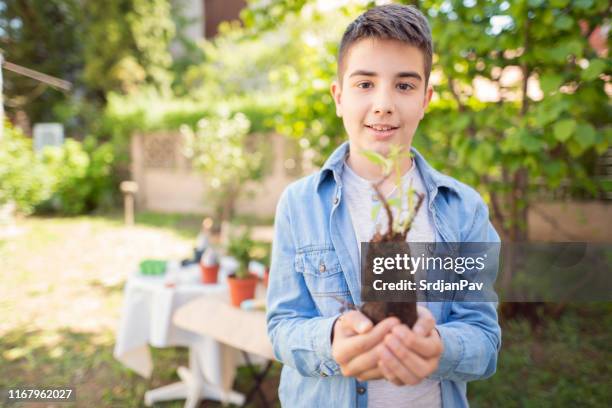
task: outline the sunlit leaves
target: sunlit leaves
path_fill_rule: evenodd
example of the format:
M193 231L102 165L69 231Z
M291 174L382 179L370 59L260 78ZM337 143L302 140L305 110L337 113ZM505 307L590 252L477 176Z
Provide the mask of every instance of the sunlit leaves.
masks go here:
M555 137L558 141L563 142L567 141L572 135L576 128L576 124L575 120L571 119L564 119L554 124L553 130Z
M581 77L583 80L590 81L595 79L605 70L606 66L606 62L602 59L594 59L589 62L588 67L581 72Z

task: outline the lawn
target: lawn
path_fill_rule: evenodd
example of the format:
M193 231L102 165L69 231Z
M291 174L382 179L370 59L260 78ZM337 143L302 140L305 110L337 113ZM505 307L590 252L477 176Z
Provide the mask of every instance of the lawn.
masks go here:
M144 391L177 380L176 367L187 362L187 351L182 348L152 349L156 368L150 381L139 377L113 359L112 352L125 279L142 258L182 258L190 255L201 217L145 213L138 216L136 226L128 228L123 226L119 215L66 218L28 218L17 221L22 233L10 239L0 239L0 267L2 271L2 284L0 288L0 389L20 385L58 386L70 385L77 388L77 407L142 407ZM526 320L516 319L503 323L504 339L496 375L487 380L470 383L468 393L472 406L479 407L605 406L612 398L608 380L610 376L612 308L609 304L573 305L557 320L545 319L533 328ZM274 396L278 380L278 365L266 386L267 395ZM249 386L245 372L240 371L235 388L245 390ZM171 402L156 405L160 407L182 407L183 402ZM207 401L202 406L219 406Z

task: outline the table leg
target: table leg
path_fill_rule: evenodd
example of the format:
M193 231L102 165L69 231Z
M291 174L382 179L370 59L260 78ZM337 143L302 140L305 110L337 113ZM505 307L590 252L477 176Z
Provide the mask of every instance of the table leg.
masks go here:
M241 351L248 367L255 382L253 386L249 391L244 402L243 406L246 406L254 397L256 392L258 394L262 402L264 407L269 407L269 404L263 391L261 388L261 384L267 375L271 367L272 367L273 361L269 361L261 372L257 372L250 359L247 352Z
M205 381L196 357L196 350L191 347L189 349L190 357L189 359L190 363L189 368L183 367L179 367L177 371L181 381L154 389L146 392L144 398L146 406L151 406L154 402L185 399L185 408L196 408L201 400L208 399L219 401L225 404L229 403L242 406L245 402L245 395L232 390L226 392L219 387Z

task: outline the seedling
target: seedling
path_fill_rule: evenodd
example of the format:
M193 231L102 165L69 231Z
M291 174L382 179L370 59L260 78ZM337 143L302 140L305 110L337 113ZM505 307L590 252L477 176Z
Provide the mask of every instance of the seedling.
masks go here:
M416 216L424 200L424 194L417 193L411 185L405 190L402 182L401 161L405 154L402 147L393 146L387 157L371 151L361 153L372 162L381 166L383 173L382 179L371 185L387 217L387 231L381 232L382 225L376 223L376 230L369 242L373 244L399 242L404 243ZM359 308L341 299L337 298L342 305L343 310L355 309L360 311L372 320L375 324L390 316L397 316L402 323L412 327L417 318L416 295L414 301L396 302L364 302ZM390 177L395 177L395 183L399 192L396 198L386 199L380 189L382 185ZM368 264L372 264L372 259L377 256L376 246L370 245L366 257ZM374 209L372 216L376 221L380 207ZM407 201L407 212L403 216L404 205ZM405 278L413 280L413 275L409 275ZM409 251L407 244L404 248ZM365 273L372 274L372 270Z

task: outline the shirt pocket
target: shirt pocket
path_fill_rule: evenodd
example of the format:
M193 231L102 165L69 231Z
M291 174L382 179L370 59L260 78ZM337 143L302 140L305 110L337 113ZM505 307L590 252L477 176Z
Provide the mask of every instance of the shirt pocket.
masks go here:
M351 298L347 283L338 258L335 251L331 245L317 245L303 248L297 252L295 263L295 267L297 272L302 274L307 287L318 309L319 313L323 316L331 316L339 314L343 305L342 302L351 302Z

